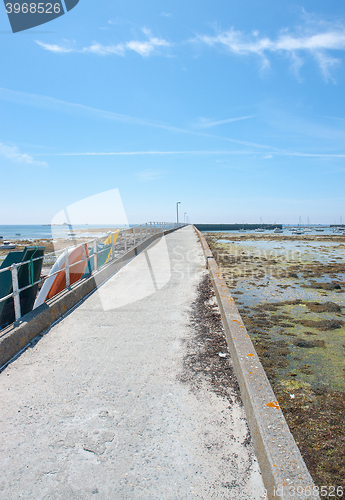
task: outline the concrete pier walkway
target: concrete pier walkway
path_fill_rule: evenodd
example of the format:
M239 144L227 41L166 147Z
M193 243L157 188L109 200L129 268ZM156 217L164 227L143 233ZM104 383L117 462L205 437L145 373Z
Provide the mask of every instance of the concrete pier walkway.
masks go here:
M266 498L256 455L247 437L248 428L242 406L234 399L222 397L211 390L206 381L196 391L179 377L183 370L187 342L193 342L194 328L190 321L191 307L196 298L198 285L206 273L204 259L198 239L192 227L188 226L161 238L135 258L48 332L40 341L8 366L0 375L0 498L8 500L27 499L109 499L113 500L146 499L164 500L201 499L257 500Z

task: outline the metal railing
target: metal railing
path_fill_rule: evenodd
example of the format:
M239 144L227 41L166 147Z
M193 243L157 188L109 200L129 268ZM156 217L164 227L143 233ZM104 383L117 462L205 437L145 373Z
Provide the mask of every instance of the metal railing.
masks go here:
M86 241L77 241L78 235L73 236L73 245L51 253L19 263L15 263L8 267L0 269L0 274L7 271L11 271L12 283L12 292L4 297L0 298L0 303L6 301L10 298L13 297L15 321L19 320L21 317L20 293L29 288L44 283L45 280L60 273L65 273L66 283L64 289L71 287L70 281L71 269L81 263L87 261L86 267L90 262L90 270L92 265L92 270L80 279L74 282L73 284L96 273L110 262L117 260L123 255L137 246L155 234L162 233L170 229L178 229L188 224L182 223L154 222L148 222L148 223L137 225L127 229L120 229L113 232L109 232L99 237ZM18 269L22 266L43 259L43 265L47 269L52 268L56 261L65 251L64 267L51 274L50 273L36 281L22 288L19 288L18 273ZM70 265L68 249L80 247L82 247L82 258L78 261ZM106 260L103 264L99 265L99 256L108 251L108 256ZM86 255L86 247L91 254ZM110 244L105 242L111 240Z

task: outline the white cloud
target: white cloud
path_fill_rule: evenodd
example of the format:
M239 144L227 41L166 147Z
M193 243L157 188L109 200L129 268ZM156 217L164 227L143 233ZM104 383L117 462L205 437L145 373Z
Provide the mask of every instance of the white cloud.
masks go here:
M124 56L127 51L133 51L144 57L147 57L156 51L161 47L168 47L172 45L169 42L161 38L154 37L149 29L143 28L142 31L147 38L147 40L132 40L127 42L116 44L110 44L106 45L96 42L88 46L80 48L75 47L75 45L67 41L60 45L54 44L49 44L36 40L35 42L45 50L57 53L68 53L72 52L83 53L90 53L103 56L110 55L117 55Z
M99 55L108 55L112 54L119 55L124 55L125 53L125 48L123 44L111 45L106 45L106 46L98 43L94 43L88 47L84 47L84 48L80 50L75 50L78 52L91 53Z
M162 47L163 46L167 47L170 45L167 41L153 37L152 37L148 40L150 41L142 42L134 41L128 42L126 43L126 47L138 53L143 56L148 56L152 52L158 47Z
M68 48L61 45L53 44L49 44L36 40L35 42L46 50L57 53L68 53L73 51L73 49L72 48Z
M144 156L151 155L155 156L166 155L234 155L253 155L257 153L256 151L234 150L230 151L218 150L211 151L203 150L186 150L180 151L174 150L176 151L132 151L110 152L78 152L56 153L43 153L39 156Z
M270 53L284 53L291 57L292 63L292 69L297 77L300 68L303 63L302 55L308 54L314 57L319 66L326 81L330 79L333 80L330 73L330 69L339 64L340 61L330 56L327 51L345 51L345 27L339 24L334 25L322 23L314 23L311 25L306 25L297 29L295 33L291 33L286 30L282 31L275 39L264 36L259 37L259 31L254 31L248 35L241 31L237 31L232 28L230 30L221 32L212 36L206 35L199 35L191 42L198 42L211 47L217 47L222 48L231 53L242 56L255 55L259 57L263 68L269 67L270 63L267 55Z
M10 146L0 143L0 156L4 157L15 162L36 165L46 166L47 163L39 161L34 160L33 157L25 153L21 153L16 146Z
M209 128L215 126L243 120L249 119L254 117L256 115L249 115L251 116L247 116L231 118L217 121L212 121L208 119L204 118L200 118L200 119L199 123L195 124L194 127L197 128Z
M259 57L262 71L269 68L270 64L269 54L285 54L291 59L291 69L296 78L300 81L299 71L303 64L306 55L312 56L317 63L326 81L335 81L331 74L331 69L340 64L340 60L330 55L328 51L345 51L345 26L339 22L334 24L323 21L316 21L306 14L306 21L304 25L296 28L293 33L287 29L281 30L274 39L261 34L258 30L253 29L251 33L247 34L242 31L232 28L226 31L219 32L214 35L199 35L189 42L199 43L212 47L222 48L231 53L240 56L254 55ZM36 40L37 44L47 51L64 54L73 52L82 53L90 53L102 56L111 55L118 55L123 56L130 51L134 51L143 57L147 57L163 48L170 48L173 44L164 39L153 36L150 30L144 27L141 31L147 38L143 40L132 40L115 44L104 44L97 42L78 48L72 43L65 40L60 44L51 44ZM119 20L109 20L108 24L118 24ZM160 15L171 17L167 12Z
M149 170L142 171L137 173L137 178L142 182L146 182L161 179L163 176L163 171L157 170L153 170L147 169Z
M54 153L43 153L38 156L144 156L151 155L155 156L166 155L198 155L202 156L207 155L218 155L216 156L229 155L233 156L242 155L251 155L256 156L259 151L251 150L216 150L212 151L202 150L187 150L183 151L134 151L112 152L76 152ZM304 153L292 151L287 151L275 149L268 153L264 154L259 157L262 159L270 159L276 156L290 156L305 157L328 158L345 158L345 154L317 153ZM152 171L144 171L148 173Z
M331 76L330 69L333 67L337 66L342 62L338 59L332 58L333 57L327 55L326 53L320 52L316 52L315 57L319 64L321 70L323 74L326 81L330 80L334 83L336 83L334 78Z
M303 153L285 150L273 146L219 135L211 134L207 132L182 128L171 125L135 117L95 108L81 104L68 102L61 100L37 94L33 94L0 88L0 99L8 102L12 102L23 105L52 110L57 112L100 119L125 123L132 125L146 126L188 135L220 140L229 143L264 150L266 154L289 156L323 157L336 158L344 158L345 154L323 154ZM193 152L189 151L177 152L171 151L171 152L149 151L151 152L113 152L105 153L101 152L71 153L61 153L57 156L111 155L144 154L204 154L204 152ZM254 154L258 152L235 152L223 152L225 154ZM41 154L38 156L51 156L48 154ZM222 154L222 152L217 152L216 154Z
M110 111L103 110L76 103L72 103L37 94L33 94L0 88L0 99L11 102L52 110L80 115L81 114L94 117L131 124L147 126L175 132L185 134L202 137L213 138L232 143L263 149L267 149L279 151L279 149L269 145L262 144L221 136L210 134L206 132L181 128L171 125L125 115Z

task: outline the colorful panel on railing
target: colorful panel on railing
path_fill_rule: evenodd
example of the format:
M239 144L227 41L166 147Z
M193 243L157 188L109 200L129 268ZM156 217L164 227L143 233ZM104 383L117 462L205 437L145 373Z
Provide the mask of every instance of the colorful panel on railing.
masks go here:
M66 276L65 267L66 257L68 256L70 283L71 285L80 280L84 273L86 268L89 256L88 251L87 244L83 244L78 246L67 249L61 254L51 270L48 277L45 281L43 286L36 300L34 307L35 308L62 291L66 286Z
M18 264L25 261L27 263L18 266L18 288L21 289L29 285L33 285L26 289L20 292L20 305L21 317L32 310L38 288L38 284L34 284L39 280L42 266L45 246L33 246L31 247L26 247L21 251L12 252L7 255L1 266L2 270L14 264ZM10 324L15 321L15 315L13 298L11 297L5 301L0 302L0 327ZM13 292L11 270L10 269L0 274L0 298L5 297Z

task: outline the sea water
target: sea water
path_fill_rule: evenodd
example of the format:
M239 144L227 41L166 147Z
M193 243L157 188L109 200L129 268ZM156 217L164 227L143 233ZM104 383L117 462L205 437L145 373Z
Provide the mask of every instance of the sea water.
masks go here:
M52 230L55 237L66 237L71 231L73 232L77 230L83 230L83 236L87 237L89 236L96 237L95 232L88 234L86 229L101 229L105 227L109 227L109 225L75 225L71 226L65 225L60 226L40 225L0 225L0 236L3 236L3 240L13 240L48 239L52 239ZM115 225L114 227L119 227L119 225ZM103 234L105 232L99 231Z

